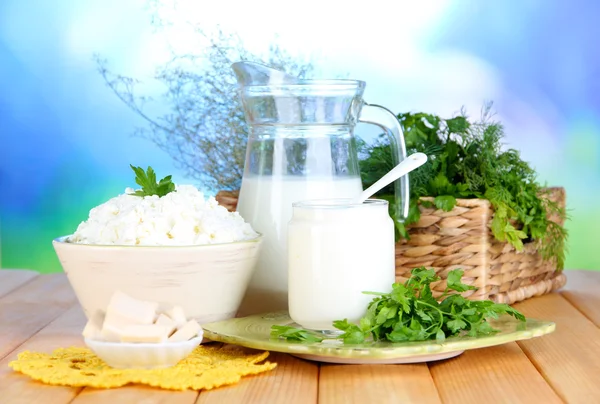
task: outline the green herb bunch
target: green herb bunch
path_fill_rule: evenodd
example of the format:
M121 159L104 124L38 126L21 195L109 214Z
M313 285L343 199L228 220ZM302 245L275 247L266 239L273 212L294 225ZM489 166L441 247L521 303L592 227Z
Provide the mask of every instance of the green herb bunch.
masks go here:
M449 272L446 290L439 300L433 297L430 284L440 280L434 270L422 267L413 269L411 276L404 284L394 283L391 293L364 292L376 296L368 306L367 314L357 324L351 323L346 319L333 322L334 327L345 332L339 337L345 344L359 344L371 337L373 341L403 342L408 341L436 340L441 342L450 337L465 334L472 337L493 334L497 332L488 321L506 314L514 317L520 321L525 321L524 315L506 304L499 304L489 300L475 301L468 300L459 293L477 288L461 282L463 271L458 269ZM271 337L292 341L309 343L320 342L324 339L313 331L286 326L272 326Z
M522 250L524 241L535 240L544 259L555 258L559 269L564 267L566 229L547 218L553 216L565 219L565 211L549 198L549 192L536 181L536 172L528 163L522 160L518 151L513 149L503 150L501 141L504 135L502 124L490 120L490 105L486 105L480 122L470 122L464 113L451 119L443 119L435 115L423 113L400 113L398 117L403 127L408 153L422 152L428 155L429 162L410 174L410 214L403 223L397 222L397 237L409 238L405 226L418 221L420 217L419 204L430 206L449 211L456 205L456 198L483 198L490 201L495 211L491 229L496 240L509 242L518 250ZM368 187L393 167L389 144L379 141L369 146L363 145L363 158L360 162L363 185ZM393 189L389 185L376 196L394 202ZM435 197L432 204L419 199L426 196Z

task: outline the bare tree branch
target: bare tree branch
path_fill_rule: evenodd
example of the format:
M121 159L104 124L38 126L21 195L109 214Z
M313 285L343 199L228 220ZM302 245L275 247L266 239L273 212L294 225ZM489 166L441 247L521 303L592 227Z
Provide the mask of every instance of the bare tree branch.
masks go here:
M225 32L219 28L209 33L194 24L194 34L207 40L209 45L198 53L182 54L173 53L171 59L157 69L154 78L167 88L161 99L168 107L167 112L159 116L150 116L143 107L153 99L138 94L136 86L140 82L133 78L111 72L108 68L106 60L95 57L99 72L117 97L147 122L148 126L135 129L134 134L149 139L171 156L188 177L198 180L208 189L239 189L243 171L248 130L241 105L237 95L237 83L230 66L233 62L241 60L260 62L284 70L289 74L303 78L309 77L314 71L312 60L298 58L285 51L275 37L265 56L248 51L238 34ZM151 22L157 31L171 25L155 13ZM150 7L156 6L151 0Z

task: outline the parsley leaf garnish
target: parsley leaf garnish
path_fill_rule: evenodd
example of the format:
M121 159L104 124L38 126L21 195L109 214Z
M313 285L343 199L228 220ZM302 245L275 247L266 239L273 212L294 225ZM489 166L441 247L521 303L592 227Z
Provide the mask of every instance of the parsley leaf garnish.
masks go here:
M334 327L344 331L344 332L340 337L345 343L350 344L358 344L363 343L365 339L365 335L371 329L369 321L367 318L361 320L362 327L355 324L351 323L346 319L333 322Z
M454 291L459 292L463 292L469 290L476 290L476 287L469 285L463 284L461 281L464 272L459 269L448 272L447 283L447 288Z
M171 192L175 191L175 184L171 181L172 177L170 174L157 182L156 175L151 166L147 168L146 172L140 167L136 167L130 164L130 166L136 175L135 182L143 188L141 190L137 190L132 195L143 197L153 195L157 195L160 197L164 196Z
M435 206L439 209L441 209L448 212L452 210L455 206L457 202L455 197L454 197L450 195L440 195L435 197L434 202Z
M287 326L273 325L271 329L271 338L282 338L288 340L286 341L304 342L310 343L315 342L320 342L324 339L314 334L315 333L308 330Z
M368 306L366 315L356 324L350 322L346 319L333 322L333 326L344 332L338 337L346 344L359 344L364 342L370 337L375 341L403 342L408 341L435 340L442 343L446 338L458 335L467 335L473 337L493 334L497 332L487 320L496 319L503 315L510 315L520 321L526 320L523 314L506 304L499 304L489 300L477 301L468 300L457 293L477 289L462 282L463 270L457 269L448 273L446 290L438 302L431 293L431 283L441 280L433 270L420 267L412 270L411 277L403 284L394 282L391 293L364 292L375 296ZM287 326L272 326L271 337L293 341L309 343L324 341L311 331Z

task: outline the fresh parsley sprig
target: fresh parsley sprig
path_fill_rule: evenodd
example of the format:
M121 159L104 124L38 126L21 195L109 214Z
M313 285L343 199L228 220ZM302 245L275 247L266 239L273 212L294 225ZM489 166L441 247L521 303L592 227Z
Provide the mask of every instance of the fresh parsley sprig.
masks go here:
M364 292L376 296L368 305L367 313L358 324L350 323L347 319L335 321L332 326L344 332L338 337L346 344L361 344L371 335L373 341L405 342L410 341L435 340L441 342L450 337L458 335L467 335L473 337L492 334L497 332L488 321L506 314L512 316L520 321L525 321L524 315L506 304L499 304L489 300L477 301L468 300L459 294L468 290L476 290L474 286L462 283L463 271L458 269L448 272L446 292L438 299L434 298L431 289L431 283L441 280L433 270L422 267L413 269L411 276L405 283L394 283L390 293ZM309 343L323 341L308 330L285 326L272 326L271 337L293 341Z
M433 297L430 284L440 280L433 270L422 267L413 269L410 277L404 284L395 283L390 293L376 296L368 307L367 314L360 322L360 328L363 333L362 341L357 335L342 335L343 341L362 342L370 333L375 341L383 340L393 342L416 341L434 339L442 341L449 337L463 333L473 337L491 334L497 331L486 320L498 318L502 314L511 315L521 321L526 320L523 315L506 304L498 304L488 300L482 301L470 301L457 293L477 289L462 282L463 271L458 269L449 272L447 279L447 287L440 301Z
M136 167L130 164L130 166L136 175L135 182L143 188L141 190L137 190L132 195L143 197L153 195L157 195L160 197L164 196L171 192L175 191L175 185L172 181L172 177L170 174L157 182L157 178L153 169L149 166L145 172L142 167Z
M287 326L273 325L271 331L271 337L276 338L282 338L288 341L304 342L309 343L316 342L320 342L324 340L313 332L308 330Z

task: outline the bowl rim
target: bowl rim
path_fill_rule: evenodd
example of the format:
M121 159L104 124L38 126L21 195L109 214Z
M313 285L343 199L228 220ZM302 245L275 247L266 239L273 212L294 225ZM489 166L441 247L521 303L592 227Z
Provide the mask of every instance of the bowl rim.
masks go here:
M86 345L90 346L90 344L96 346L100 346L116 348L116 347L123 348L141 349L154 348L158 349L159 348L163 349L166 348L173 348L196 344L196 342L199 346L203 339L203 335L199 335L197 336L185 341L173 342L163 342L155 343L145 342L141 343L129 342L117 342L105 341L89 338L83 338Z
M87 244L70 242L66 240L73 235L72 234L58 237L51 242L56 245L65 245L72 246L72 248L116 248L139 249L143 249L147 250L152 249L179 249L202 248L212 248L242 244L259 243L264 238L263 234L256 232L257 236L251 239L229 242L206 244L201 244L193 245L195 244L179 245L130 245L108 244Z

